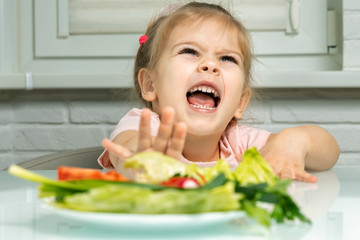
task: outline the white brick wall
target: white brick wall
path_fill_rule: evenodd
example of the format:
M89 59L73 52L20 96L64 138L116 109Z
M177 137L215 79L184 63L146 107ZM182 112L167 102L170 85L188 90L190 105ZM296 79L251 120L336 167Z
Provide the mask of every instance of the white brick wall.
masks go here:
M68 113L66 107L66 103L60 102L50 101L44 102L32 101L30 98L29 101L23 102L17 102L13 104L13 122L18 123L30 123L53 124L60 124L66 122L68 117Z
M360 116L359 107L360 102L359 97L354 97L354 100L344 101L338 115L344 115L343 119L332 131L339 142L342 151L341 160L342 160L339 164L360 165L360 124L359 120ZM343 0L343 45L344 50L343 57L343 70L348 71L360 71L360 30L359 26L360 22L360 0ZM339 106L336 108L337 112L340 108Z
M61 91L55 94L34 90L31 95L27 91L13 92L4 97L9 91L3 92L0 105L0 169L7 167L10 163L16 163L54 152L102 145L101 141L104 137L108 137L119 120L130 108L139 106L123 97L124 91L97 90L96 95L91 91ZM288 127L304 124L316 124L322 126L334 135L340 144L341 152L341 159L338 164L360 165L360 89L326 90L317 89L309 90L269 89L264 92L262 101L252 101L246 115L246 123L261 128L276 132Z
M332 123L360 123L360 106L358 100L320 100L316 99L312 100L311 99L301 100L293 100L291 99L286 101L276 100L272 102L271 117L272 123L325 123L323 124Z
M251 115L259 117L259 121L254 123L254 125L273 132L277 132L285 128L305 124L313 124L318 125L328 130L337 140L340 146L341 154L339 165L360 165L360 89L336 89L290 90L285 89L281 90L272 89L264 92L262 103L254 102L250 105Z
M119 90L117 91L103 90L97 91L45 91L37 90L39 91L0 91L0 169L5 168L11 164L20 162L40 156L64 150L68 150L101 145L101 140L109 135L121 117L131 108L138 106L126 99L128 92Z
M87 124L102 123L117 123L121 117L128 112L129 108L136 105L123 101L119 102L113 101L114 102L104 101L97 102L81 101L71 102L69 107L70 113L70 121L73 123Z
M344 45L344 49L343 70L351 70L360 71L360 30L359 26L360 22L360 0L343 0L343 31Z

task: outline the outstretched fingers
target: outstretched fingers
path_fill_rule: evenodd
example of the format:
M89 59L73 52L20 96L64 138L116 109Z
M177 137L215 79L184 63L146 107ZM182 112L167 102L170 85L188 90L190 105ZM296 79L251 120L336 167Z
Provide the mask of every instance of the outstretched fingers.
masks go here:
M293 179L293 174L291 169L289 168L283 168L278 174L279 178L282 179Z
M163 111L161 117L161 121L157 136L156 137L154 141L154 144L153 149L160 152L165 153L168 147L169 142L171 139L173 132L174 126L174 122L175 114L173 109L169 107L165 107Z
M311 183L315 183L317 182L317 178L311 174L301 169L297 170L292 169L287 167L284 167L278 174L279 178L284 179L292 179L307 182Z
M151 148L152 146L151 125L150 127L151 111L150 109L144 109L141 114L139 129L138 142L138 147L137 151L139 152L144 151Z
M311 183L316 183L317 181L317 177L316 177L309 173L305 171L302 171L298 173L295 173L295 178L298 180Z
M157 151L175 158L179 159L181 155L184 146L187 128L184 122L175 123L175 114L174 109L170 107L166 107L162 112L160 124L157 135L154 139L151 134L151 127L150 123L151 119L151 109L144 109L141 114L138 135L138 146L136 152L141 152L151 150ZM135 153L121 145L113 143L106 139L103 142L104 147L110 152L120 158L125 159L131 156L131 155Z
M112 142L108 139L104 139L102 142L103 145L105 149L107 149L109 152L122 159L125 159L129 157L133 154L130 150L122 146L123 145L116 144Z
M184 146L187 128L186 124L182 122L180 122L176 124L174 130L170 144L167 149L166 154L167 155L177 159L179 159L182 153Z

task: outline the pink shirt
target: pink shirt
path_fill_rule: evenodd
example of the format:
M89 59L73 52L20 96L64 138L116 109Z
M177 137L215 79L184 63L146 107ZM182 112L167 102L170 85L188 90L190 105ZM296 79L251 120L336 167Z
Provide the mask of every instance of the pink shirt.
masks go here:
M220 148L220 157L226 159L230 166L230 168L235 168L241 160L241 156L247 149L255 146L258 149L262 149L271 133L267 131L242 125L232 120L221 137L219 144ZM125 115L119 122L117 126L110 136L110 140L112 140L120 133L129 130L138 130L140 120L141 110L134 108ZM151 132L152 136L156 136L160 123L159 115L153 112L152 111L151 120ZM100 165L106 168L111 168L113 167L110 161L108 151L105 150L98 160ZM200 167L209 167L215 165L217 162L192 162L181 156L180 161L188 164L193 163Z

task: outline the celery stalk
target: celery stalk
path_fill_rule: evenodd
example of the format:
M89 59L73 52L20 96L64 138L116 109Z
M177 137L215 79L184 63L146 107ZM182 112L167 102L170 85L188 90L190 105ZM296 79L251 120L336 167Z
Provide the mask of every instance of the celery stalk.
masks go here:
M11 165L8 170L9 173L20 178L22 178L31 181L40 183L59 187L68 189L84 191L88 190L90 188L83 186L75 185L71 183L67 182L63 182L54 180L28 170L16 165Z

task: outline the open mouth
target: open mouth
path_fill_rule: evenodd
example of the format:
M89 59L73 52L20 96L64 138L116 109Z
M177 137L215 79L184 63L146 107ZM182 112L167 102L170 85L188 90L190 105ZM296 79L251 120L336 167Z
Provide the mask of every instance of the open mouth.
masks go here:
M194 87L187 92L186 97L187 95L187 100L190 105L196 108L206 110L212 110L216 109L220 102L220 98L218 93L213 87L207 86L196 86L198 87Z

